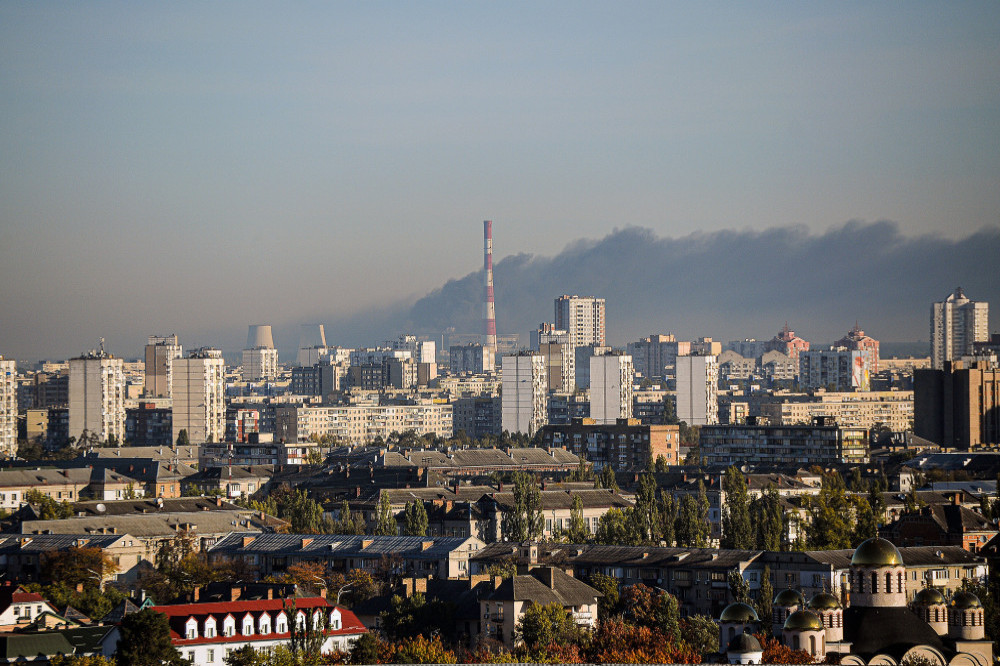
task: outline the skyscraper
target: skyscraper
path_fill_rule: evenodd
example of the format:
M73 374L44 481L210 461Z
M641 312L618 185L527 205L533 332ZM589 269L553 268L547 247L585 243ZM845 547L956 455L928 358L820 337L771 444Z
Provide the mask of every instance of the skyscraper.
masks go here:
M959 359L964 355L973 355L974 343L988 340L988 303L971 301L965 295L961 287L958 288L942 302L936 302L931 305L930 318L930 337L932 369L943 369L945 362Z
M716 356L708 355L704 356L679 356L676 360L676 414L678 419L690 425L710 425L718 423L718 403L717 399L718 361Z
M204 348L190 353L187 358L176 359L173 363L172 384L172 441L176 443L180 430L186 430L191 444L223 441L225 434L226 405L224 392L225 380L225 364L220 350Z
M92 351L69 361L69 436L79 438L84 432L105 442L114 437L120 445L124 443L125 427L125 381L123 360L105 352L102 345L101 351Z
M599 424L615 424L618 419L627 419L632 417L634 369L631 355L612 353L610 354L590 357L590 416Z
M502 380L501 421L503 430L513 433L519 432L532 436L547 420L547 375L544 356L536 353L525 352L502 357Z
M16 424L18 412L17 401L17 382L16 363L12 360L4 360L3 356L0 356L0 455L13 456L17 454L17 431Z
M170 397L170 383L171 361L182 356L182 348L179 344L176 334L167 336L149 336L145 350L145 375L144 394L148 397Z
M554 327L568 332L570 346L575 347L591 345L602 346L606 345L605 326L605 299L600 298L563 295L555 299L554 307L555 313Z

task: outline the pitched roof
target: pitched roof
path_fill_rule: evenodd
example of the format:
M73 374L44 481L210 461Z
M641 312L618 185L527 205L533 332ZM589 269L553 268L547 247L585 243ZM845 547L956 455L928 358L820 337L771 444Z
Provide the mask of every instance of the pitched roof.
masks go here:
M493 600L530 601L542 605L557 603L563 606L577 606L591 604L604 595L597 590L554 567L546 567L532 570L528 575L519 575L505 579L487 598Z
M324 557L350 557L355 556L374 557L397 554L410 559L439 559L446 556L469 541L473 537L428 537L349 535L277 534L270 533L234 532L224 537L209 550L213 554L233 555L252 553L309 553ZM244 538L252 540L244 546Z

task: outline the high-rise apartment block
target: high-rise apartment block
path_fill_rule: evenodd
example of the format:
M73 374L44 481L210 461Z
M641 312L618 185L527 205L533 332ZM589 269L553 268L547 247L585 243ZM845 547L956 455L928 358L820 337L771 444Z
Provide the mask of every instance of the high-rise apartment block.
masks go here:
M176 335L167 336L149 336L145 350L145 378L144 393L146 397L170 397L171 361L182 356L182 348Z
M631 355L613 353L600 356L593 356L590 360L590 417L598 424L614 424L620 419L628 419L632 417L633 397L633 384L635 373Z
M278 370L278 353L274 346L272 334L270 325L251 325L249 328L247 345L242 354L242 377L244 381L264 381L276 378Z
M17 429L16 425L18 412L17 393L17 381L16 362L12 360L6 360L0 355L0 455L13 456L17 454Z
M544 356L536 353L520 353L516 355L504 356L502 360L502 379L501 422L503 430L513 433L522 433L532 436L547 420L547 375Z
M683 356L677 358L676 371L676 414L678 419L690 425L708 425L718 423L718 402L717 398L718 368L718 358L712 354L707 356Z
M960 286L942 302L932 303L930 314L930 336L932 368L943 369L947 361L959 360L962 356L974 354L974 343L988 340L988 302L969 301Z
M467 345L454 345L449 348L449 359L450 371L453 375L466 374L480 375L495 372L495 357L493 352L488 346L481 344L469 344Z
M575 347L575 373L576 387L579 389L590 389L590 361L592 357L604 355L612 352L612 348L607 346L588 345Z
M632 356L636 373L649 378L661 378L674 372L677 357L691 354L691 343L687 341L678 341L672 333L667 335L653 335L628 344L627 351Z
M799 383L807 389L819 389L823 388L833 391L846 391L850 390L869 391L871 387L872 352L868 350L848 350L842 347L827 350L812 350L799 353Z
M172 382L172 439L175 443L181 430L186 430L189 441L193 444L224 441L225 435L226 408L225 399L225 364L220 350L214 349L200 349L189 354L187 358L174 360Z
M832 347L842 347L848 350L857 350L869 352L870 370L871 374L876 374L879 370L880 345L879 341L867 335L857 324L842 338L834 343Z
M966 364L962 361L946 362L943 369L917 369L914 374L914 434L944 447L968 450L983 447L1000 447L1000 370L981 362Z
M810 346L809 342L798 337L793 330L792 331L786 323L780 332L765 345L765 351L778 351L786 355L793 360L797 360L800 352L808 351Z
M102 349L71 359L69 363L69 436L78 438L85 433L104 441L114 438L120 443L124 443L125 431L125 405L126 387L123 360L108 354Z
M555 299L555 318L554 325L555 329L568 331L570 345L574 347L593 345L602 346L606 344L605 325L605 299L599 298L563 295Z
M548 377L547 384L549 391L566 392L571 392L575 390L575 350L568 344L547 342L540 345L539 352L544 358Z

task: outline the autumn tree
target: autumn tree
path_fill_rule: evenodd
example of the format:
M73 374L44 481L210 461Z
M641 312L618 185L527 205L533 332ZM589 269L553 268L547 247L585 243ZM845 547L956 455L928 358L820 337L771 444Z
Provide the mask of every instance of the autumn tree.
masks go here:
M680 622L682 640L699 654L717 653L720 649L719 640L719 625L709 617L704 615L693 615L683 618Z
M803 650L795 650L785 645L775 638L767 635L763 633L755 634L763 649L763 653L761 663L768 664L811 664L815 661L809 653Z
M392 646L392 650L386 657L380 658L380 663L409 664L457 664L457 658L454 652L445 647L440 636L435 636L429 639L422 636L417 636L412 638L407 638Z
M665 591L651 588L641 583L636 583L625 588L621 594L621 604L624 617L633 624L648 627L655 630L670 641L675 642L680 641L679 616L679 606L676 598Z
M119 570L112 557L99 547L72 546L64 550L46 552L42 558L42 580L57 581L69 585L95 586L102 590L104 580L114 575Z
M288 582L294 584L306 594L318 594L321 589L328 589L328 584L326 580L326 568L322 563L313 561L303 561L289 565L283 577Z
M755 541L750 518L750 502L746 480L742 472L735 466L731 466L726 470L722 483L722 487L726 497L722 512L722 534L720 542L722 548L747 550L753 548Z

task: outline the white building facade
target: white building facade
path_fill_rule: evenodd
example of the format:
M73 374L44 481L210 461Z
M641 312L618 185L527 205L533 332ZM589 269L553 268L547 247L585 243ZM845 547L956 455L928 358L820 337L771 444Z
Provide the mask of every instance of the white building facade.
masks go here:
M626 354L608 354L600 356L593 356L590 360L590 417L600 424L615 424L618 419L632 418L634 369L632 357Z
M988 340L988 303L971 301L965 295L961 288L957 288L945 301L933 303L930 312L930 332L932 369L943 369L945 362L959 359L964 355L973 355L973 342Z
M869 391L871 387L871 376L873 365L872 353L868 350L848 350L842 347L828 350L812 350L799 352L799 368L800 384L807 389L825 388L832 391Z
M126 388L123 361L100 350L69 361L69 436L79 438L85 431L105 442L114 437L120 443L124 443L125 429L125 406Z
M532 436L547 420L547 375L544 356L536 353L521 353L516 355L504 356L502 360L501 407L501 428L511 433L519 432Z
M676 360L676 413L679 420L691 425L710 425L718 423L718 404L717 395L718 373L718 357L713 355L704 356L679 356Z
M225 400L225 365L220 349L202 349L191 353L187 358L173 360L172 377L172 439L175 443L181 430L186 430L190 441L194 443L215 442L223 441L225 434L226 405Z
M605 319L606 308L605 299L600 298L563 295L555 299L554 307L555 313L554 329L567 331L569 338L569 342L572 347L591 345L602 346L606 344L605 328L606 324Z

